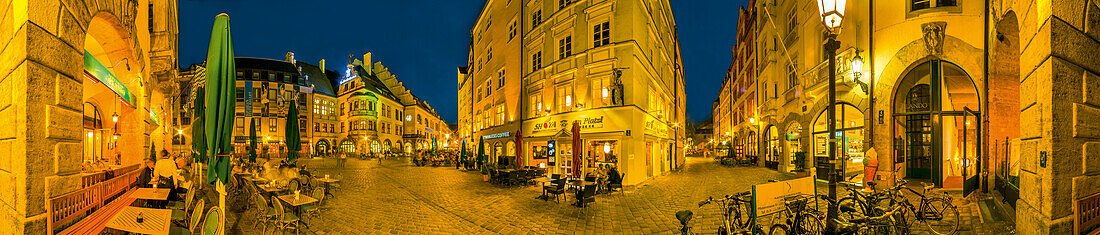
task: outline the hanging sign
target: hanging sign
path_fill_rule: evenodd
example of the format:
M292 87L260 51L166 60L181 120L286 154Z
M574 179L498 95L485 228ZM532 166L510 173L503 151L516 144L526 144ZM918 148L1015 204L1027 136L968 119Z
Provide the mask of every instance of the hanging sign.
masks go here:
M150 119L154 122L152 123L159 125L159 120L158 122L159 117L157 116L156 112L153 111L149 109L146 109L149 114Z
M128 89L103 65L94 57L86 51L84 53L84 75L94 81L102 83L119 96L124 101L129 105L132 105L132 96Z
M252 117L253 112L253 108L252 95L253 97L252 81L245 81L244 95L245 105L244 112L245 110L245 117Z

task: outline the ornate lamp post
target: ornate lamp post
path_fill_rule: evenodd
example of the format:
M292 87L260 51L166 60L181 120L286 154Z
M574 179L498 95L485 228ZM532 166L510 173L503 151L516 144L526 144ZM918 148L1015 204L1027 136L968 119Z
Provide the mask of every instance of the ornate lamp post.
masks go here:
M828 68L829 68L828 95L829 101L827 109L828 111L828 157L830 162L829 167L829 196L835 200L837 197L837 183L844 169L836 169L837 156L836 147L836 112L835 108L836 98L836 71L835 62L836 52L839 48L840 44L836 37L840 30L841 23L844 17L846 6L846 0L816 0L822 22L826 28L828 35L827 40L824 44L824 49L829 59ZM838 213L837 205L831 203L828 208L826 220L826 229L827 233L835 232L837 227L836 220Z

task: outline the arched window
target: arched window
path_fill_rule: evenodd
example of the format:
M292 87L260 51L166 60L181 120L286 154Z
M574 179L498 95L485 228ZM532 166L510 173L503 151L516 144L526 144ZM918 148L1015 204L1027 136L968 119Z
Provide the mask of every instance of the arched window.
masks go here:
M766 143L764 156L765 166L773 169L777 169L780 164L780 154L781 150L779 140L779 136L778 129L773 125L766 128L764 136Z
M848 159L846 172L859 171L863 169L862 163L863 159L864 125L864 115L861 110L850 104L844 103L839 103L835 105L835 127L836 131L834 135L837 140L836 151L836 157L839 159ZM814 166L827 167L826 163L828 159L828 119L827 115L828 111L827 109L821 112L815 120L813 127L813 142L814 156L818 158ZM824 177L823 171L819 171L818 177Z

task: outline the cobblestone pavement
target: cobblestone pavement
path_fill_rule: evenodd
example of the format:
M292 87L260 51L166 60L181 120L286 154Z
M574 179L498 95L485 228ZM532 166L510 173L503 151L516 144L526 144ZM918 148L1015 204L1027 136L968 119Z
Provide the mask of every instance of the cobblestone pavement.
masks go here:
M343 179L341 190L335 192L336 197L326 198L323 207L323 220L309 221L310 228L302 230L304 234L555 234L563 233L600 234L665 234L678 233L679 224L674 215L679 210L692 210L695 214L692 224L696 233L712 233L717 229L721 215L719 209L714 206L698 207L697 203L709 196L717 196L750 190L751 185L774 180L791 179L793 175L780 173L765 168L721 166L706 158L688 158L686 165L682 170L654 178L619 193L597 195L595 203L586 209L569 206L575 199L571 196L561 198L561 202L536 200L542 189L536 186L497 186L482 181L481 176L474 172L464 172L448 167L414 167L406 160L385 160L381 164L376 160L349 160L345 168L335 168L333 162L320 162L316 160L308 164L319 174L341 175ZM227 219L230 232L236 234L259 234L262 226L254 228L254 209L243 213L229 213ZM960 214L967 214L971 210L960 207Z

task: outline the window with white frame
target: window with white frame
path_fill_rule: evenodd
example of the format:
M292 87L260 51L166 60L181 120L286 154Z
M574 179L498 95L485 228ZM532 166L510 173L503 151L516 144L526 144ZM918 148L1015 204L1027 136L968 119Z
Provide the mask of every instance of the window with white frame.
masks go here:
M609 21L605 21L605 22L597 24L593 26L593 47L599 47L605 45L610 44L610 26Z
M538 70L542 67L542 52L540 51L532 54L532 72L534 72Z
M598 79L592 79L592 83L591 85L592 91L591 95L593 104L593 108L608 106L611 104L611 100L610 96L611 90L609 86L609 78L600 78Z
M542 96L541 93L535 93L529 96L530 103L530 106L529 104L531 116L538 116L543 113L544 108L542 100Z
M572 111L573 101L573 93L572 84L562 84L562 85L558 86L557 91L557 100L556 102L558 106L556 112L565 112Z
M559 59L563 59L571 55L572 55L571 47L572 49L571 40L571 36L566 36L566 37L559 39Z

